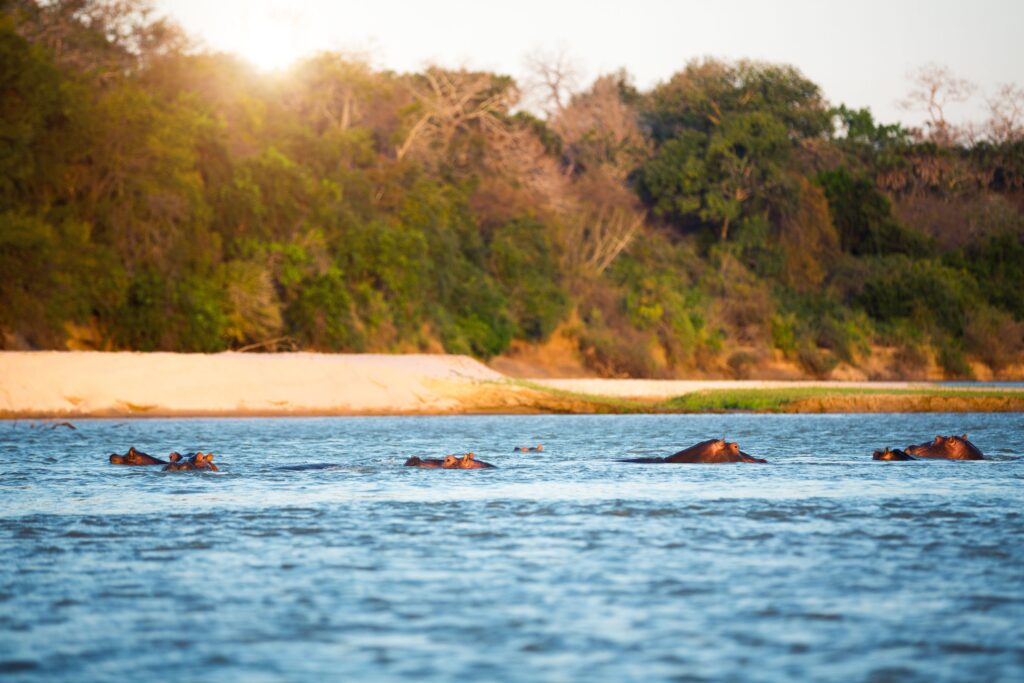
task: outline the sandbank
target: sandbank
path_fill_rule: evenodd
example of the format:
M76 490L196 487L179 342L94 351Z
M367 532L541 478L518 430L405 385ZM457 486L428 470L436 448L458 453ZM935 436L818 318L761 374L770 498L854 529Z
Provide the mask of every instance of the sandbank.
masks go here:
M1024 387L947 387L911 382L831 382L744 380L510 379L468 356L415 354L222 353L214 354L58 351L23 352L0 352L0 417L8 419L187 416L388 415L491 413L709 412L750 411L761 412L1024 411Z

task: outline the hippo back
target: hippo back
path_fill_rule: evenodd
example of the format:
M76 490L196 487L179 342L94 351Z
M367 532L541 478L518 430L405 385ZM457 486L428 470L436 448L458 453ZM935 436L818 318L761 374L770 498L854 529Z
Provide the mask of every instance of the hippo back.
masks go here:
M725 441L720 439L710 439L682 450L664 459L665 463L706 463L729 462Z

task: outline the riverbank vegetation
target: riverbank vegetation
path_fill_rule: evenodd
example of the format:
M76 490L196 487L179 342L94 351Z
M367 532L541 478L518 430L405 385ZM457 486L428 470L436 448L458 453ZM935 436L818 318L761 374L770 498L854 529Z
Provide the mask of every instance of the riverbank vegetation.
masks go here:
M955 127L943 116L942 103L968 94L969 87L936 66L918 72L911 100L930 116L920 131L875 121L869 111L826 101L818 86L789 65L695 60L649 91L638 90L624 70L575 88L560 59L535 59L534 108L522 106L526 85L501 74L431 67L415 74L384 71L353 55L324 52L279 75L264 75L232 56L195 50L180 31L136 2L15 0L0 15L0 339L4 348L91 348L212 352L227 349L467 353L485 359L559 336L589 372L604 376L755 376L770 363L783 360L808 376L829 377L845 368L866 377L1017 376L1024 358L1024 92L1012 85L990 96L991 118L975 126Z

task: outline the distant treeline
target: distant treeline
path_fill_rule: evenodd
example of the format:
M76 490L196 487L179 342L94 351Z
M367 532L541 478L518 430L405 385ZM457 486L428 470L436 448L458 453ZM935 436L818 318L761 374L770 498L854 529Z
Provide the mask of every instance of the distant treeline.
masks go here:
M180 31L134 0L18 1L0 4L0 336L4 348L81 348L200 351L247 348L337 351L445 351L487 358L507 351L514 339L541 343L557 331L575 343L585 364L604 375L669 376L698 371L743 375L770 357L784 356L822 377L842 362L858 366L879 346L897 349L888 374L914 377L936 362L950 376L970 376L973 361L999 372L1020 361L1024 344L1024 169L1020 89L1007 86L993 98L991 120L963 130L943 119L942 103L965 94L967 87L937 67L920 71L915 96L931 120L922 131L876 123L868 111L830 106L817 87L793 67L755 62L695 61L647 93L634 88L626 71L602 76L584 89L567 88L572 75L559 60L535 59L537 116L520 109L524 87L505 75L438 68L407 74L376 70L358 58L325 52L278 76L261 75L233 56L194 51Z

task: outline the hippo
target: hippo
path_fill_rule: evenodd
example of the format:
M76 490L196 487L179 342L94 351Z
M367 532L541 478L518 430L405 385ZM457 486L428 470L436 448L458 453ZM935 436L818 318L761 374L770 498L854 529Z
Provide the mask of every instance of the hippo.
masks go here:
M404 466L409 467L432 468L442 468L444 461L440 459L422 459L417 456L412 456L405 461Z
M475 469L494 468L494 465L483 461L479 461L475 459L475 453L469 452L464 454L461 458L457 458L453 455L447 455L444 461L442 467L446 469Z
M450 454L443 459L422 459L416 456L411 457L403 464L408 467L415 467L437 469L476 469L491 468L495 467L494 465L481 461L475 459L475 453L469 452L460 457Z
M131 446L125 455L115 454L111 454L109 457L110 464L136 466L163 465L167 465L168 462L139 451Z
M687 448L665 458L641 458L625 460L621 462L644 463L648 464L659 463L689 464L698 463L729 463L733 462L766 463L766 460L753 457L741 451L737 443L718 439L710 439Z
M526 447L518 446L513 449L513 452L541 452L545 449L542 444L538 444L537 446L533 447Z
M917 459L909 455L904 451L899 449L890 450L887 446L883 451L875 450L872 456L873 460L884 461L913 461Z
M936 436L933 441L909 446L904 449L909 455L920 458L963 460L980 460L985 459L981 451L969 441L967 433L960 436Z
M212 452L205 454L199 452L190 454L183 456L176 452L169 456L170 462L163 469L163 471L193 471L200 470L219 471L218 467L212 463L213 456Z

